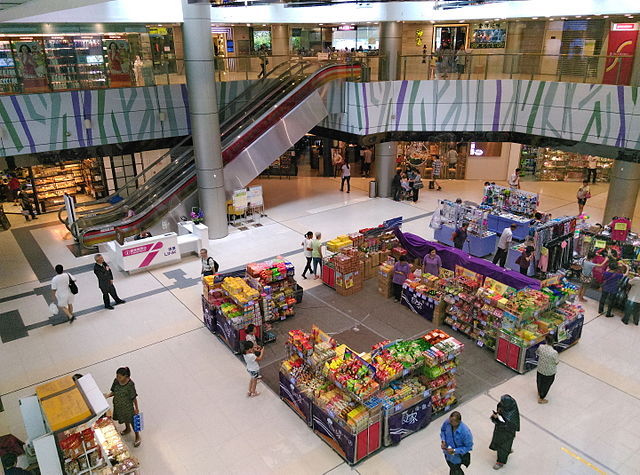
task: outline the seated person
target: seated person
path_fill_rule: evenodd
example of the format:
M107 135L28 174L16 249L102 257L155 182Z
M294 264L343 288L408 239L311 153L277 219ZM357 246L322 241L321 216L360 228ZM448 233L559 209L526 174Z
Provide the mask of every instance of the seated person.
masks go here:
M152 237L151 233L147 231L145 231L138 234L134 237L134 240L139 240L147 238Z

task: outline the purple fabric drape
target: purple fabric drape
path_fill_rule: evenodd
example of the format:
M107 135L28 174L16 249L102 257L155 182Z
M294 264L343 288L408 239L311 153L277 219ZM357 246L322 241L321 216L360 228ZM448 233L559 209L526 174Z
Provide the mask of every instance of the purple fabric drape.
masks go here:
M518 290L527 287L535 289L540 289L540 281L523 275L517 272L504 269L484 259L474 257L460 250L439 243L428 241L421 237L410 233L403 233L399 228L395 228L394 232L401 244L408 252L411 256L422 259L431 249L435 248L442 261L443 267L450 270L455 270L455 266L459 265L472 271L493 279Z

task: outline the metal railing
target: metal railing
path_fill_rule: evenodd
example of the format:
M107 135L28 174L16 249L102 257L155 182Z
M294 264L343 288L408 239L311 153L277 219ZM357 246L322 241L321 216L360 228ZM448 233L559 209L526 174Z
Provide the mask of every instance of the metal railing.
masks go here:
M421 80L442 79L459 80L482 79L521 79L600 84L638 85L640 81L632 75L633 56L553 54L515 53L501 53L497 54L481 51L472 53L404 55L400 57L400 78L404 80Z

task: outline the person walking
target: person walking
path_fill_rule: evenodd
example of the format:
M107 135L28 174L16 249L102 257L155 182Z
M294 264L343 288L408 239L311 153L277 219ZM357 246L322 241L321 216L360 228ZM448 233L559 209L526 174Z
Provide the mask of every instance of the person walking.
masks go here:
M597 173L597 164L598 162L596 157L589 155L587 158L587 173L586 182L591 181L593 185L596 183Z
M516 168L509 178L508 183L511 189L520 189L520 168Z
M470 453L473 448L473 436L468 426L462 422L462 416L458 411L454 411L450 415L443 423L441 427L441 447L450 470L449 475L459 475L464 473L461 467L464 464L467 468L470 464Z
M201 260L201 276L209 276L213 275L218 272L219 268L219 264L212 257L208 256L208 252L206 248L202 248L199 253Z
M432 177L432 182L439 192L442 188L439 183L438 180L441 176L442 167L443 165L442 161L438 155L434 155L434 158L432 164L432 170L433 168Z
M546 404L549 402L546 398L550 388L554 381L559 361L559 353L553 348L554 339L552 335L547 334L541 345L536 349L536 354L538 358L537 374L536 378L539 404Z
M468 233L468 223L464 222L460 227L456 228L451 237L455 248L462 250L465 242L467 241Z
M458 153L455 148L452 147L447 153L446 156L448 162L448 166L449 172L452 168L453 170L453 177L454 179L456 175L456 171L458 160ZM447 178L451 178L451 173L447 173Z
M517 228L517 224L512 224L503 230L499 239L496 252L494 256L493 263L503 267L505 266L507 258L509 248L512 242L513 236L513 231Z
M394 201L400 201L401 184L402 178L400 169L396 169L396 173L392 179L391 188L391 194Z
M601 297L599 303L599 314L603 314L605 311L605 307L607 307L606 315L607 319L613 317L613 307L615 303L615 298L618 291L620 282L623 278L623 274L617 261L611 259L607 266L609 270L604 272L601 293Z
M347 193L350 193L350 183L351 171L349 163L348 159L347 161L346 159L341 168L342 169L341 176L341 184L340 191L342 192L344 191L344 187L345 181L347 184Z
M35 214L31 200L26 190L28 188L24 184L21 189L18 191L17 196L19 202L22 209L22 213L25 217L26 221L30 221L30 219L38 219Z
M314 279L318 279L320 277L318 273L318 268L319 264L322 272L322 250L321 233L316 231L315 235L315 239L312 240L311 245L312 251L313 269Z
M21 188L19 179L17 178L15 174L11 174L7 185L9 189L11 194L11 199L15 202L13 203L18 204L18 194Z
M640 277L636 276L629 280L629 289L627 294L627 298L625 303L624 316L622 320L623 324L628 324L632 318L634 325L639 325L640 321Z
M439 277L440 269L442 266L442 261L440 257L437 253L435 248L433 248L423 257L423 272Z
M126 303L117 294L116 290L113 284L113 274L111 269L105 261L101 254L97 254L95 257L94 272L98 280L98 284L103 296L104 308L111 310L115 309L110 302L110 296L114 298L116 305Z
M302 277L306 280L306 273L308 272L312 274L315 274L311 267L312 259L312 243L313 233L309 230L305 235L302 243L301 244L303 248L303 253L306 260L306 264L304 269L302 273Z
M578 189L577 193L578 211L579 209L578 215L582 215L584 207L587 201L591 196L589 184L588 180L584 180L582 186Z
M57 306L66 314L69 323L73 323L75 317L73 314L73 306L75 295L78 291L75 278L68 273L64 273L64 269L62 265L59 264L55 266L56 276L54 276L51 282L51 288L53 292L53 297L57 302ZM72 286L76 290L72 292Z
M367 148L363 150L363 175L368 178L370 176L371 166L373 159L373 151L369 148Z
M403 255L399 257L399 261L394 264L392 282L394 301L397 302L401 299L402 286L408 275L411 269L406 257L407 256Z
M414 203L418 201L419 197L419 193L420 189L422 189L424 185L422 181L421 176L418 170L415 170L413 178L412 193L413 193L412 198Z
M497 460L493 467L494 470L499 470L507 463L508 457L512 450L512 445L515 438L516 434L520 429L520 419L518 407L516 401L509 395L503 395L497 405L496 409L491 416L491 420L494 424L493 436L490 445L490 450L497 451Z
M140 413L138 404L136 387L131 378L131 373L129 367L120 367L116 372L116 376L113 382L109 393L105 395L106 399L113 397L113 420L125 425L125 430L120 434L127 435L132 431L134 416ZM134 431L135 435L134 447L138 447L141 442L140 433Z

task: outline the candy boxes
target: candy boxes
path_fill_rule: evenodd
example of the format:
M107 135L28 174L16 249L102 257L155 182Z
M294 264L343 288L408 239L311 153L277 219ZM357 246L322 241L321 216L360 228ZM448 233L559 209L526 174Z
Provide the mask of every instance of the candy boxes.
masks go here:
M288 343L297 349L301 353L306 356L313 354L313 342L310 335L300 330L292 330L288 332Z
M364 361L357 357L348 350L341 356L337 356L325 364L324 370L326 375L339 387L349 392L362 400L366 399L374 394L378 391L380 386L374 379L374 375L372 369Z
M338 252L342 249L353 245L353 241L346 235L342 235L335 238L327 242L327 249L332 252Z
M245 304L260 297L260 293L248 285L242 278L236 277L226 277L222 283L222 288L237 302L241 304Z

